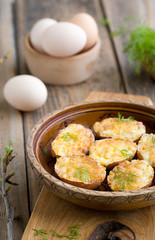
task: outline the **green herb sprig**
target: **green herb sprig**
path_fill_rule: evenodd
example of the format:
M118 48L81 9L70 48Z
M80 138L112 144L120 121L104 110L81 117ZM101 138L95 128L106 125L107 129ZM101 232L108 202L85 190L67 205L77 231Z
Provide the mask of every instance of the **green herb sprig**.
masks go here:
M130 150L126 149L122 149L120 150L119 148L120 153L126 158L130 158L128 159L131 160L133 156L133 154L128 151Z
M68 132L64 135L60 137L65 141L68 142L72 140L73 140L75 143L78 139L77 135L76 135L72 133Z
M47 155L47 149L44 145L43 150L44 154Z
M120 170L112 172L115 174L114 178L116 182L116 184L119 184L119 189L124 190L125 190L126 186L131 186L131 183L134 182L136 183L137 182L137 178L138 176L136 174L127 172L127 171L124 172Z
M151 139L152 145L150 149L151 150L153 148L155 148L155 137L153 135Z
M38 235L43 236L47 234L47 231L45 230L40 229L42 230L35 229L31 229L34 231L34 236L40 236Z
M82 181L85 182L89 181L90 177L89 175L90 171L84 167L80 167L75 169L77 170L75 171L73 176L76 178L78 178Z
M124 118L124 115L123 117L121 113L118 113L117 119L119 123L122 122L130 121L134 121L135 120L133 116L129 116L128 118Z
M57 233L54 229L51 230L54 235L55 236L59 238L66 238L70 240L77 239L82 235L79 232L80 226L83 224L80 222L70 227L68 227L69 234L65 234L67 235ZM44 237L39 240L48 240L48 232L46 230L32 229L34 231L34 235L35 237L38 236L42 236Z
M82 225L81 221L80 223L78 223L75 225L71 227L68 227L69 234L67 235L62 235L58 233L54 230L52 229L53 234L59 238L66 238L70 240L77 239L82 235L79 233L80 226Z
M107 26L111 23L110 22L107 18L104 18L100 20L100 24L106 26Z
M119 151L127 160L127 157L130 161L132 159L133 155L128 149L120 149L110 143L109 143L112 147Z
M153 145L155 145L155 137L153 135L151 140Z
M131 65L135 66L135 73L140 74L142 66L146 66L147 71L154 72L155 70L155 60L154 62L155 56L155 30L151 28L144 22L139 22L131 16L128 18L124 20L132 21L136 24L134 28L130 28L129 26L125 25L121 26L115 31L111 33L111 37L121 36L123 37L128 35L128 39L125 43L124 49L124 53L128 53L128 58Z

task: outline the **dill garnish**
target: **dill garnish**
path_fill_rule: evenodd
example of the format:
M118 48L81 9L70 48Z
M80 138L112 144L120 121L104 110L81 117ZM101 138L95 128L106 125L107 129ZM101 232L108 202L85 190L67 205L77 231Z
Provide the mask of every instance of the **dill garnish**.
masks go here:
M47 234L47 231L45 230L32 229L34 232L34 236L39 236L39 235L43 236Z
M120 122L133 121L134 121L134 117L132 116L127 117L129 118L124 118L124 115L123 117L121 113L118 113L117 119L119 123Z
M81 223L77 223L77 224L71 227L68 227L69 234L67 235L62 235L58 233L54 230L52 229L53 234L57 237L60 238L66 238L70 240L77 239L81 236L81 235L78 230L79 230L81 225L83 224Z
M74 172L74 176L75 178L79 178L81 181L85 182L89 181L90 177L89 176L90 171L84 167L80 167L75 169L77 170Z
M151 141L153 145L154 146L151 146L150 150L153 148L155 148L155 137L153 136L152 135Z
M136 177L137 178L138 176L136 174L127 172L127 171L124 172L120 170L112 172L115 174L114 178L116 182L115 186L117 184L119 184L119 189L124 190L125 190L126 186L131 186L131 183L134 182L136 183L137 181Z
M77 135L76 135L72 133L68 132L64 135L60 137L65 141L68 142L72 140L73 140L75 143L78 139Z
M43 149L44 154L47 155L47 148L45 146Z
M131 160L133 156L133 154L127 149L120 149L110 143L109 143L112 147L119 151L125 158L129 158L129 160Z
M121 36L123 37L127 37L128 35L128 40L125 42L124 53L128 53L128 58L131 65L135 66L135 73L140 74L142 66L146 65L148 71L153 72L155 71L155 60L154 62L155 54L155 50L154 52L155 46L155 30L151 28L143 21L138 21L131 16L126 19L126 20L135 22L134 23L134 27L133 29L126 25L120 26L116 31L112 32L111 37Z
M131 160L133 156L132 152L131 154L128 149L124 149L120 150L119 148L120 153L126 158L130 158L128 159Z
M100 24L106 26L107 26L111 23L110 22L107 18L104 18L100 20Z
M155 137L153 135L151 140L153 145L155 146Z

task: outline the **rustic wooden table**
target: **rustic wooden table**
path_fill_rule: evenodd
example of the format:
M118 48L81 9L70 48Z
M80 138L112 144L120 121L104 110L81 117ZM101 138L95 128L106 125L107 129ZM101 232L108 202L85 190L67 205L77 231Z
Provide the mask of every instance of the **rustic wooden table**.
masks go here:
M11 50L11 54L7 60L0 67L0 149L4 149L11 139L15 149L18 153L16 159L9 168L15 170L16 174L14 179L20 185L11 189L10 194L11 200L16 209L16 215L20 215L19 220L16 220L14 225L15 237L16 240L20 239L28 221L42 186L38 178L33 172L30 166L25 150L25 145L31 129L36 122L44 115L62 106L72 103L77 103L84 99L92 91L100 91L126 93L149 96L155 104L155 81L149 77L147 73L143 72L141 76L135 76L134 71L129 65L127 57L123 52L123 40L120 36L114 39L110 39L110 32L118 28L119 26L124 24L124 18L130 15L140 18L144 18L149 25L155 28L155 0L131 0L129 1L119 0L30 0L0 0L0 56L2 56L9 50ZM50 17L60 21L69 19L78 12L87 12L95 18L98 24L102 48L95 74L85 82L74 86L48 86L48 99L45 105L40 109L36 111L27 113L20 112L14 109L6 103L3 97L3 87L6 81L15 75L29 73L25 63L24 43L24 39L26 35L37 20L46 17ZM0 197L0 240L7 240L5 221L5 211L2 199ZM110 20L110 27L103 26L100 22L105 17Z

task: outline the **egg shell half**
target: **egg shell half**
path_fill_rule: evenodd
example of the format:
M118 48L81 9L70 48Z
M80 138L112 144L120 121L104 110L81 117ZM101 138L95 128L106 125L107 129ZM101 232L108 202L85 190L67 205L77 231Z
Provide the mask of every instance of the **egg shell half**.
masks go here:
M86 32L87 38L87 42L83 50L84 51L86 51L92 47L97 43L99 37L98 28L96 22L93 17L86 13L79 13L74 16L73 17L70 21L71 22L78 25L79 26Z
M32 111L37 109L41 107L45 102L47 98L47 89L44 83L39 79L33 76L29 75L21 75L11 78L5 85L3 90L4 96L4 97L9 104L15 108L22 111Z
M31 32L30 33L30 40L33 47L38 51L42 53L44 53L44 51L41 45L41 38L44 32L48 27L53 25L57 23L57 21L53 19L49 18L44 18L36 22L32 28Z
M66 22L59 22L45 30L43 37L42 35L41 43L43 48L46 53L52 56L59 57L68 57L76 54L81 51L84 47L86 43L87 39L86 34L83 29L76 25L72 23Z

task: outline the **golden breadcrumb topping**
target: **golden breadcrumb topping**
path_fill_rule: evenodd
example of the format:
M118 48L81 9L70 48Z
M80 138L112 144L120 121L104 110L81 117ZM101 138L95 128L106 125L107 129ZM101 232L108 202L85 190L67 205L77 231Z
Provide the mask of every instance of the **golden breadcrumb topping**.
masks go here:
M110 187L113 191L122 191L135 190L143 188L148 186L151 185L154 175L154 171L152 167L145 161L141 160L132 160L131 162L127 161L125 161L116 166L112 171L111 170L107 179Z

